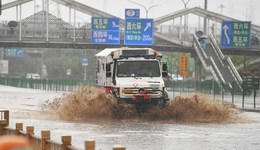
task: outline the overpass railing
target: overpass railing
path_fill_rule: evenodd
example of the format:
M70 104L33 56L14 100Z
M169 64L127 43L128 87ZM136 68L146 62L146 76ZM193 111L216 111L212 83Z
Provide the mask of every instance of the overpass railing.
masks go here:
M22 27L21 32L20 34L20 30L19 27L11 28L2 26L1 28L0 26L0 39L7 41L45 41L47 40L47 36L46 29L42 28L36 28ZM82 28L50 28L49 31L48 35L48 39L49 41L62 42L81 42L90 43L90 38L91 34L90 29Z

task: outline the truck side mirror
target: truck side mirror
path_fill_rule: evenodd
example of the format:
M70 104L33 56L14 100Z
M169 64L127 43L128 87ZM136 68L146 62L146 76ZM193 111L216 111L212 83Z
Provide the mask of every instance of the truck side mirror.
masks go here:
M106 77L111 77L112 73L111 75L111 72L106 72Z
M106 77L111 77L112 76L111 69L111 65L112 64L108 63L106 65Z
M163 71L167 72L167 63L163 63Z
M165 78L169 77L168 76L168 72L167 71L163 71L162 73L162 77Z

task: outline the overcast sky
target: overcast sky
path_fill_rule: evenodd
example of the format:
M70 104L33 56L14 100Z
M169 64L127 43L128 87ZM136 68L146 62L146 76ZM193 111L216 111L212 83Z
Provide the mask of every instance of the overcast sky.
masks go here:
M260 0L208 0L208 10L218 13L221 13L220 5L222 4L224 6L223 10L223 14L239 20L245 20L250 21L254 24L260 25ZM145 17L146 14L143 7L132 3L127 0L74 0L90 6L97 9L102 10L119 17L124 18L124 12L125 8L139 8L141 11L141 17ZM180 10L184 8L184 6L181 0L131 0L144 6L148 9L150 6L157 5L159 6L154 7L149 11L148 16L150 18L156 18L166 14L174 12ZM12 8L2 12L2 16L0 16L0 20L15 20L16 16L15 15L16 9ZM33 6L33 1L23 5L22 9L24 10L22 14L23 18L27 17L33 14L34 11ZM195 7L204 7L204 0L190 0L187 6L190 8ZM66 21L68 20L68 8L60 5L60 13L62 18ZM89 21L90 16L77 12L77 21ZM53 2L50 2L50 12L57 16L58 14L57 4ZM40 6L37 10L41 10L42 0L35 0L36 4ZM15 0L2 0L2 4L8 3Z

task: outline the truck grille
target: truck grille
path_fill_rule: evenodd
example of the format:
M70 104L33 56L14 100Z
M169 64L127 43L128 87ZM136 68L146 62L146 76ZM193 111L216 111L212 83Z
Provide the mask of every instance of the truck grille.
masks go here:
M152 94L157 95L161 93L161 90L157 88L150 88L152 87L146 88L144 87L143 89L145 90L147 94L149 94L154 95ZM122 93L127 94L138 94L138 92L140 88L124 88L122 91Z

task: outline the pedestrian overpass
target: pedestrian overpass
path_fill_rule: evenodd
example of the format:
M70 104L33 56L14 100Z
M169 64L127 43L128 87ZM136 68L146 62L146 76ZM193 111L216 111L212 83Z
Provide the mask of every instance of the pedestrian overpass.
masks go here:
M229 57L228 57L223 54L240 55L247 55L260 56L260 44L251 45L251 49L232 48L220 49L220 25L222 21L238 21L236 19L196 7L193 8L188 8L162 16L154 19L154 24L156 28L154 32L154 45L144 47L151 47L159 50L163 50L186 53L193 53L198 57L202 64L212 75L216 81L219 81L228 86L229 89L232 89L232 83L237 84L234 86L241 88L242 82L241 78ZM14 47L37 48L65 48L88 49L103 49L106 47L114 47L125 46L123 41L124 33L124 19L120 19L121 29L121 40L120 45L99 45L90 43L90 37L91 33L90 24L85 23L85 25L78 27L74 19L74 24L68 23L50 13L48 9L37 12L37 13L21 20L21 15L14 26L12 27L6 23L2 23L0 27L0 47ZM99 16L106 17L117 17L112 15L75 1L67 0L52 0L55 2L86 14L97 17ZM187 19L188 15L192 15L199 18L205 18L206 22L204 27L199 27L193 30L189 30ZM207 50L203 50L195 33L195 32L202 29L208 36ZM5 4L2 8L3 10L15 7L20 7L20 15L22 11L21 5L34 1L32 0L18 0ZM180 25L170 25L167 32L163 31L162 24L177 20ZM260 35L260 27L253 24L251 29L255 34ZM210 28L210 23L215 25L214 28ZM48 3L46 3L46 8L49 8Z

